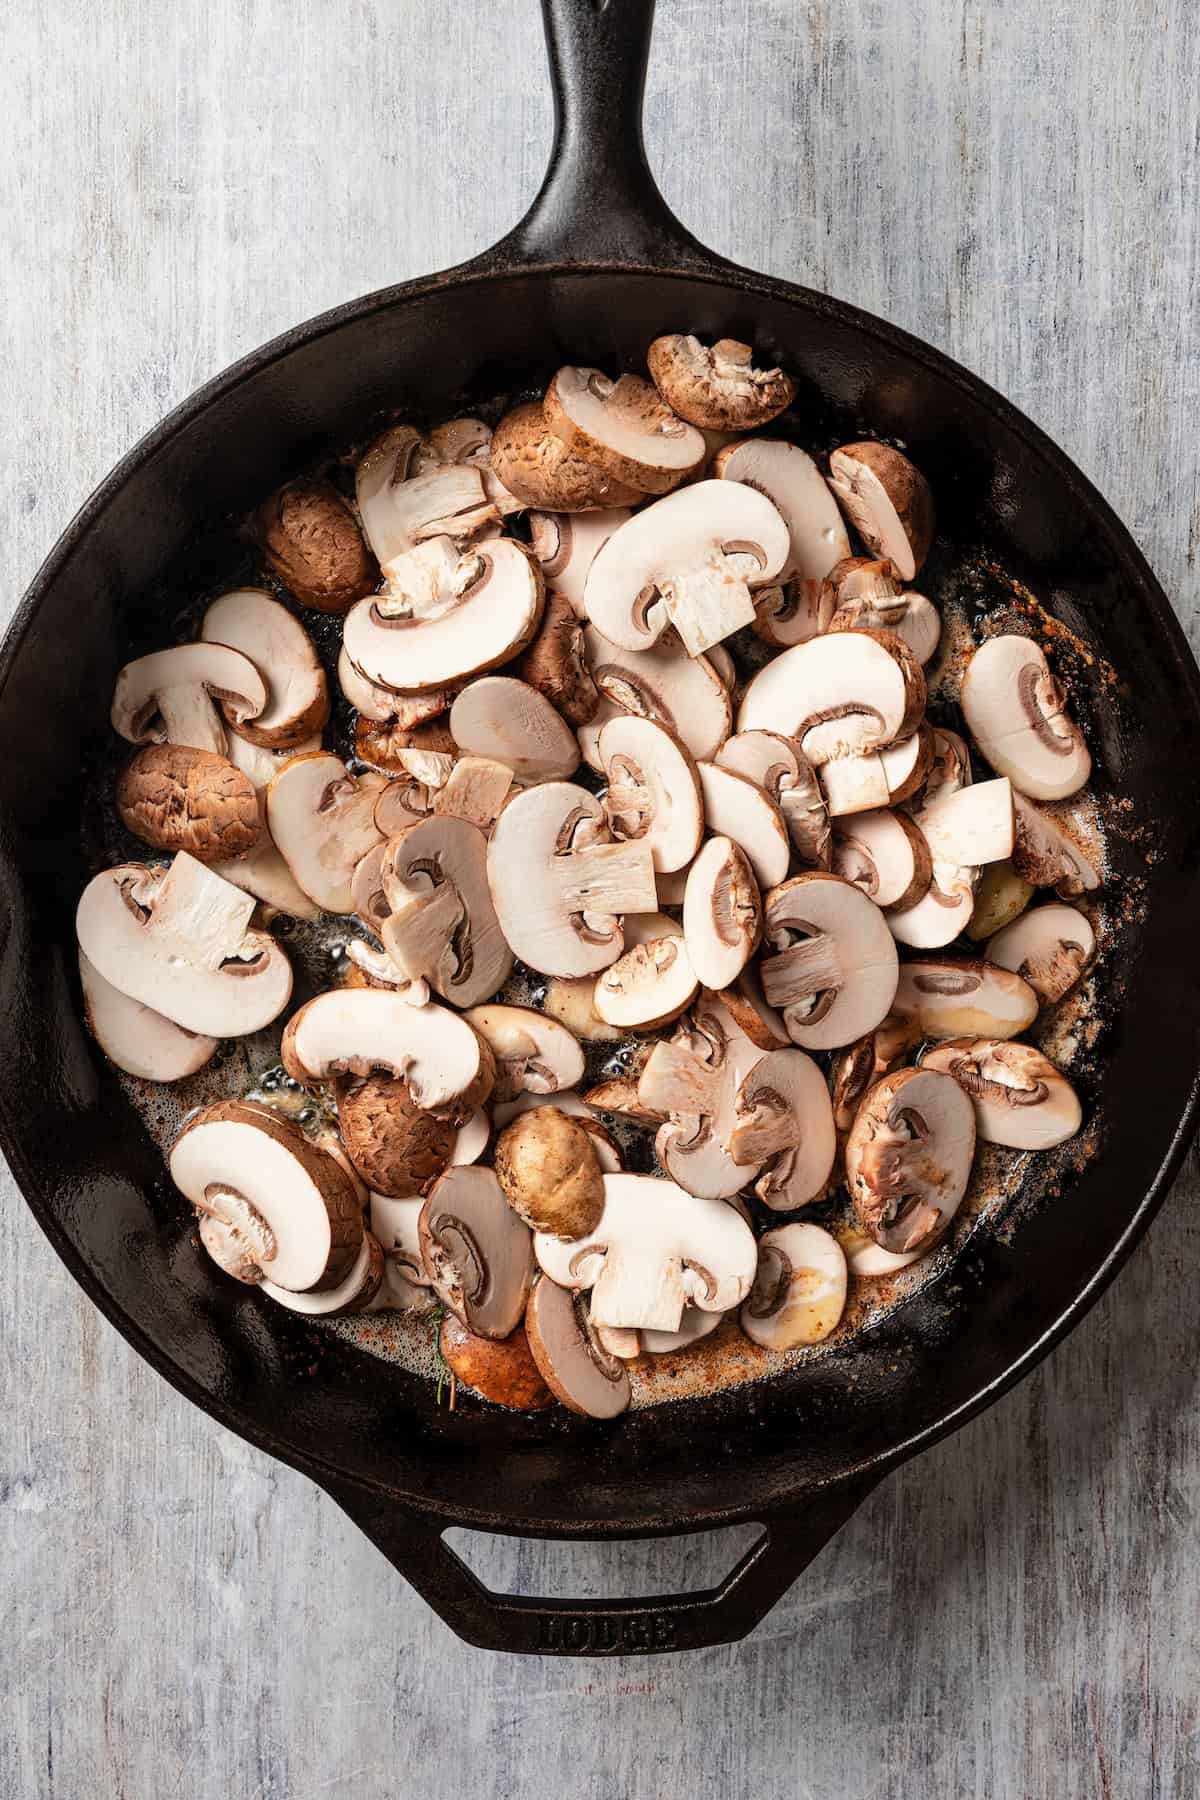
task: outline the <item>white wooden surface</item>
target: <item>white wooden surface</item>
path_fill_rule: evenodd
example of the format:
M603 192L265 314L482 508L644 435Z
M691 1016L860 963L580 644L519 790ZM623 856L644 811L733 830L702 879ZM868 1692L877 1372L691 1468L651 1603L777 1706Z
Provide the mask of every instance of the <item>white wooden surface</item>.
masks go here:
M186 1406L94 1314L47 1248L6 1176L0 1220L0 1793L4 1800L298 1800L405 1795L637 1800L740 1796L1177 1800L1200 1792L1200 1444L1195 1411L1200 1187L1193 1167L1115 1289L1042 1371L980 1421L885 1485L750 1641L690 1658L580 1663L493 1658L461 1647L327 1500ZM669 200L698 234L733 258L842 294L932 340L995 382L1062 441L1126 517L1197 636L1199 362L1196 337L1200 31L1178 0L662 0L647 112L650 153ZM5 609L92 484L169 405L260 340L339 299L465 256L512 224L537 184L550 131L535 0L31 0L7 14L0 65ZM493 1585L585 1593L701 1583L733 1559L730 1546L652 1546L633 1553L475 1542L470 1555Z

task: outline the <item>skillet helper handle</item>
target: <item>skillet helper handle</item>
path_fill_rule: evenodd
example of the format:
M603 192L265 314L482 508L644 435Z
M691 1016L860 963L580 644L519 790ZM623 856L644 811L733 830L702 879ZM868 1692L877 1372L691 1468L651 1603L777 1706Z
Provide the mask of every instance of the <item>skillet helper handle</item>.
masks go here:
M598 1656L695 1650L741 1639L769 1612L873 1489L874 1479L817 1495L796 1512L770 1517L763 1533L717 1588L680 1595L662 1595L611 1602L504 1595L489 1590L443 1540L443 1526L404 1511L389 1499L349 1489L330 1489L333 1498L460 1638L476 1647L509 1653L561 1656Z

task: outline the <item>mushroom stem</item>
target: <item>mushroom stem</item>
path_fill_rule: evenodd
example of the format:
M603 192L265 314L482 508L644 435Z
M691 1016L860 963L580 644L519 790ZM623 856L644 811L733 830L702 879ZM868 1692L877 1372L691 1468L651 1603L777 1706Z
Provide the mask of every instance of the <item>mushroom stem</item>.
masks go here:
M765 997L769 1005L779 1009L791 1007L803 1000L840 987L843 981L835 939L828 934L818 933L793 943L776 955L763 961L761 970Z
M213 701L203 686L193 684L161 689L157 699L157 708L162 720L164 738L167 743L210 751L225 757L227 749L227 734Z

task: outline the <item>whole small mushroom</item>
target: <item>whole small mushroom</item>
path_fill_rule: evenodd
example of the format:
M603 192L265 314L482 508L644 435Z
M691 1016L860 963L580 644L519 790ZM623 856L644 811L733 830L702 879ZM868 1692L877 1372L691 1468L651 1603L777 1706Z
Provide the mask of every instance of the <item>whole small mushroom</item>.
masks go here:
M901 451L879 442L858 442L833 451L830 458L830 485L851 524L874 555L890 559L902 581L912 581L926 560L934 536L934 509L931 491L923 475Z
M272 570L300 603L323 612L344 614L355 601L371 592L378 583L379 571L349 505L327 481L305 479L286 484L266 501L255 516L252 529Z
M385 1196L396 1197L424 1194L451 1161L456 1134L454 1125L417 1108L403 1079L373 1076L338 1085L338 1123L345 1149L352 1165L369 1188Z
M595 1228L604 1206L604 1179L592 1139L579 1121L551 1104L523 1112L502 1131L496 1143L494 1160L496 1175L510 1206L532 1229L566 1239L582 1238Z
M127 830L154 847L171 853L184 849L205 864L240 856L258 843L261 827L258 800L252 782L221 755L188 747L165 744L148 746L136 753L120 773L115 794L116 808Z

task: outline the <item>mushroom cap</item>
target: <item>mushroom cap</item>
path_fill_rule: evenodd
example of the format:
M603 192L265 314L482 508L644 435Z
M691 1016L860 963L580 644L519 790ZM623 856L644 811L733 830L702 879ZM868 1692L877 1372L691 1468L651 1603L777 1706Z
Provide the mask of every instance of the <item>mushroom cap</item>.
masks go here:
M394 991L371 988L324 991L301 1007L288 1022L281 1045L282 1060L289 1074L305 1086L337 1076L370 1076L378 1071L406 1081L412 1101L424 1111L444 1113L453 1120L466 1119L491 1091L494 1063L488 1046L465 1019L438 1005L414 1006Z
M1061 897L1070 898L1096 890L1101 884L1101 874L1087 853L1056 819L1018 792L1014 794L1015 831L1012 861L1015 872L1035 887L1053 886Z
M110 716L114 731L132 743L176 743L225 755L226 732L213 702L221 700L226 719L240 725L260 714L267 705L267 686L252 662L239 651L219 643L180 644L139 658L122 666L115 684Z
M508 1203L493 1170L478 1166L452 1166L434 1183L418 1218L422 1263L433 1288L450 1311L477 1335L498 1340L507 1338L521 1322L534 1270L532 1235Z
M704 462L707 452L703 436L664 405L654 387L639 377L624 374L615 382L596 369L566 366L558 370L543 400L544 417L552 432L572 451L616 482L643 494L664 494ZM605 504L629 504L628 496L609 493Z
M525 1091L542 1096L557 1095L562 1090L573 1088L584 1075L584 1054L574 1034L563 1024L532 1008L498 1003L473 1007L465 1017L474 1030L489 1044L495 1063L494 1099L503 1105Z
M1096 936L1090 921L1076 907L1050 903L1026 913L988 939L985 953L988 961L1017 973L1031 985L1045 1004L1055 1005L1076 985L1095 957Z
M603 1177L595 1145L581 1121L551 1104L524 1111L502 1130L495 1146L494 1169L508 1202L529 1227L569 1240L585 1236L595 1228L604 1205Z
M813 870L792 878L765 896L765 938L775 953L763 956L760 967L766 1001L780 1010L792 1042L810 1050L834 1049L849 1043L875 1028L892 1008L899 973L895 943L880 909L859 888L833 874Z
M578 1038L595 1043L615 1042L623 1035L617 1027L606 1023L594 1009L596 979L592 975L572 978L555 977L548 981L542 1001L544 1012L562 1024ZM651 918L657 915L633 915L639 918Z
M748 1294L756 1266L755 1237L739 1213L722 1201L697 1198L670 1181L654 1177L623 1174L604 1176L605 1208L592 1234L572 1243L539 1232L533 1246L543 1273L566 1289L591 1289L591 1325L677 1331L686 1301L706 1311L726 1312Z
M756 674L745 691L738 717L738 732L765 728L796 739L814 767L879 750L914 733L924 714L926 688L923 673L908 647L891 632L849 631L812 639L777 655Z
M879 752L845 757L825 763L819 773L819 788L830 816L838 817L897 805L909 799L926 781L933 759L935 734L923 725L914 733Z
M700 777L692 755L675 735L652 719L622 713L608 720L599 733L596 750L609 786L604 801L605 814L616 839L641 841L650 848L655 871L669 872L686 866L698 851L704 827Z
M326 751L290 759L273 779L266 793L267 822L273 839L300 887L322 910L343 915L353 911L352 880L359 861L380 842L381 834L374 822L374 810L383 782L378 775L353 776L338 757Z
M1027 637L1004 635L989 639L976 650L961 679L961 702L966 722L980 754L1016 788L1035 799L1054 800L1074 794L1086 783L1091 772L1091 757L1077 726L1067 714L1064 696L1039 646Z
M759 1199L774 1210L788 1210L807 1204L821 1195L832 1173L837 1146L832 1104L821 1069L805 1052L791 1047L770 1052L754 1064L742 1081L736 1097L736 1124L729 1137L729 1152L735 1163L764 1169L755 1186Z
M313 923L321 917L320 909L299 887L285 861L264 830L254 848L236 858L219 860L209 865L212 871L253 897L264 905L289 916Z
M363 1239L362 1209L351 1180L333 1158L306 1139L301 1131L266 1108L234 1100L207 1106L187 1123L170 1150L168 1166L174 1183L199 1212L212 1215L245 1237L251 1258L276 1287L295 1292L333 1289L353 1267Z
M896 1253L885 1250L868 1234L854 1227L845 1227L839 1233L839 1240L846 1258L849 1273L859 1279L887 1278L927 1256L940 1243L940 1237L936 1235L920 1248L904 1253Z
M858 887L880 907L911 907L927 892L933 874L929 848L917 825L904 813L884 809L854 814L840 821L833 829L832 870Z
M593 717L601 701L585 657L582 621L565 595L548 590L540 630L516 665L517 674L544 697L573 727L585 724Z
M679 927L673 921L671 931L628 947L619 959L597 977L594 986L594 1010L601 1020L623 1030L649 1030L672 1021L692 1003L700 986Z
M735 340L721 339L708 348L693 335L671 334L654 339L647 352L647 363L660 396L677 415L697 427L715 431L743 431L757 429L786 409L795 397L795 382L778 368L760 369L753 366L752 347Z
M325 674L310 636L296 616L263 589L242 588L225 593L207 607L201 627L202 641L227 645L243 653L252 662L267 686L267 703L252 721L229 718L230 725L252 742L269 749L290 747L321 731L329 717L329 698Z
M594 460L575 454L549 426L540 402L524 402L503 416L492 439L492 466L506 487L526 505L566 514L627 507L641 498L640 490L616 478Z
M885 1250L902 1253L925 1247L944 1230L960 1204L971 1173L977 1134L971 1101L953 1078L932 1068L904 1069L884 1078L868 1091L860 1106L846 1144L846 1182L860 1223Z
M211 1060L218 1047L218 1039L184 1029L147 1005L122 993L102 976L80 948L79 967L87 1026L103 1053L124 1072L149 1081L170 1083L194 1074Z
M486 676L470 682L455 700L450 712L450 731L460 749L476 756L489 758L507 765L520 781L567 780L574 772L580 760L577 740L569 725L546 697L526 682L507 676Z
M344 613L352 603L375 588L379 572L350 506L331 484L322 480L303 479L284 485L259 508L254 521L254 532L271 569L300 604L328 613Z
M356 1172L369 1188L385 1196L399 1197L423 1194L450 1163L456 1134L454 1125L415 1106L406 1083L388 1076L372 1076L337 1085L338 1124L345 1150Z
M1010 859L1014 841L1014 814L1012 786L1007 777L968 786L951 793L940 795L915 813L916 822L928 845L933 863L969 867Z
M753 1342L777 1352L817 1343L831 1335L845 1311L848 1277L846 1258L836 1238L816 1224L794 1223L770 1230L759 1240L757 1269L754 1284L738 1315L742 1329Z
M697 764L706 825L709 832L730 838L745 853L758 886L765 890L785 880L790 862L790 838L781 809L758 783L715 762L705 760Z
M378 927L386 952L410 980L426 979L441 996L464 1008L485 1001L501 987L512 972L513 956L499 926L488 883L486 838L474 825L458 818L433 816L389 838L379 871L388 912Z
M172 853L184 849L206 864L239 856L252 848L261 835L258 799L251 780L224 758L211 752L169 744L155 744L137 751L119 775L114 801L125 828L153 847Z
M76 934L81 949L102 977L119 991L189 1031L216 1038L246 1035L263 1028L281 1013L291 994L292 971L286 954L268 933L248 930L254 900L182 851L168 869L138 864L121 864L94 877L81 895L76 914Z
M439 1348L442 1359L461 1383L494 1404L521 1411L543 1410L553 1405L553 1397L532 1354L526 1331L521 1323L502 1340L476 1334L451 1313L442 1320L439 1332Z
M643 508L609 538L592 561L585 585L585 606L592 625L612 641L632 651L651 649L670 624L675 626L688 652L694 656L755 619L748 585L769 582L785 564L790 542L786 524L767 497L738 482L700 481Z
M926 664L934 657L941 639L942 621L938 608L924 595L908 590L887 601L871 602L859 600L838 608L826 628L831 632L853 629L883 629L893 632L906 643L919 663Z
M441 717L424 721L412 727L403 727L397 724L379 724L360 716L354 723L354 757L377 769L393 773L409 774L401 758L414 749L454 756L456 750L447 721Z
M927 957L901 964L893 1009L898 1016L914 1019L923 1037L939 1040L961 1037L1015 1037L1033 1023L1038 1011L1038 995L1029 983L1016 974L976 959Z
M584 1416L602 1419L613 1418L628 1409L631 1395L630 1381L619 1359L605 1350L581 1314L575 1295L543 1276L532 1287L524 1322L530 1350L547 1385L566 1408Z
M1078 1132L1083 1118L1080 1103L1068 1079L1035 1047L998 1038L956 1038L924 1052L921 1067L942 1071L956 1079L973 1104L978 1137L983 1141L1023 1150L1045 1150L1061 1143Z
M932 494L923 474L900 451L878 442L859 442L835 450L830 456L830 485L844 513L874 555L891 559L901 580L912 581L924 563L934 536L934 508Z
M814 459L800 447L777 439L751 438L739 440L717 452L711 469L718 478L743 482L769 498L787 525L790 542L789 558L784 573L784 580L821 581L851 550L842 515Z
M631 651L613 643L591 625L585 629L585 651L602 700L595 716L578 734L582 754L590 767L602 773L598 744L600 730L614 717L633 713L656 721L674 734L695 759L713 759L729 734L732 717L730 695L705 656L690 657L671 636L645 651Z
M528 513L533 553L540 564L547 589L557 591L566 599L577 617L585 619L584 588L587 574L597 552L617 528L625 523L631 515L628 507L621 506L575 515L564 512L535 510Z
M718 836L707 840L689 869L683 904L683 933L691 968L703 985L718 991L732 984L758 948L763 928L762 902L747 854L729 836Z

